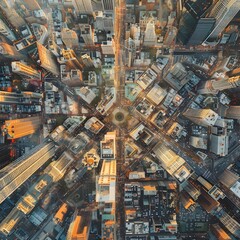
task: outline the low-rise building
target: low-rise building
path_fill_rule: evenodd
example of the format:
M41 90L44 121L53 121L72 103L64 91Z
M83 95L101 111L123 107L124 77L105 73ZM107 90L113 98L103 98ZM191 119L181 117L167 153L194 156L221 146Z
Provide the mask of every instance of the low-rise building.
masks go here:
M73 219L69 227L66 240L83 240L88 239L89 233L90 233L91 221L91 214L88 212L82 212L78 213L77 209L76 212L74 214Z
M54 216L54 222L57 223L63 223L64 219L65 216L68 210L68 205L65 203L63 203Z
M157 74L150 68L148 68L139 78L136 82L138 83L141 88L145 90L146 89L150 86L152 82L156 80L157 76Z
M154 109L155 108L154 105L151 104L148 100L144 98L136 107L136 109L143 117L148 118L150 116Z
M153 133L145 126L142 124L140 124L130 132L130 136L135 140L138 141L138 140L146 144L147 145L149 145L152 141L154 137Z
M72 154L76 155L80 153L81 153L81 152L89 142L90 141L89 137L84 133L82 132L79 134L73 139L72 140L69 145L69 149Z
M148 92L147 97L150 101L157 105L159 105L163 100L167 94L167 91L159 86L158 84L155 84L152 89Z
M207 150L208 148L208 139L200 136L191 136L189 140L189 143L192 147L200 149Z
M89 104L96 98L96 95L90 88L86 87L82 87L80 88L74 88L75 92L85 101Z
M103 129L104 125L100 120L95 117L93 117L89 119L88 120L85 124L84 127L89 130L93 133L96 134L98 133Z
M85 116L72 116L68 118L64 121L63 125L67 131L67 132L71 134L75 132L79 126L83 123L86 118Z

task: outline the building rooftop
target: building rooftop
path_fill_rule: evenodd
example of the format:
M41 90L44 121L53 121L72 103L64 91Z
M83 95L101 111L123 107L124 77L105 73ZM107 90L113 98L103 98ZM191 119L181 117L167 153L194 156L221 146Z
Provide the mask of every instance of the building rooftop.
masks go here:
M116 151L116 142L115 144L116 133L114 132L108 132L105 136L104 138L105 139L100 142L101 154L101 158L104 159L115 159Z
M54 220L58 223L62 223L66 214L68 210L68 205L65 203L64 202L54 216Z
M229 137L226 135L222 135L220 136L212 134L210 136L210 151L211 151L216 154L220 156L226 156L228 153L229 141Z
M153 134L147 127L142 124L139 124L137 127L130 132L130 136L135 140L138 140L143 142L147 145L149 145L153 139L154 135Z
M93 118L88 119L84 126L87 129L96 134L100 132L101 130L102 128L103 130L104 124L102 122L95 117L91 117Z
M155 84L152 89L148 92L147 97L147 98L155 104L157 105L160 104L167 94L167 91L159 86L160 85Z
M89 142L89 137L85 134L83 132L79 134L70 142L70 144L69 148L72 153L76 154L80 153Z
M189 144L194 147L197 148L205 150L207 150L208 146L208 144L207 146L208 142L207 138L194 136L191 136L189 140Z
M141 88L145 90L146 88L150 86L151 82L152 83L155 79L156 81L157 75L151 68L148 68L139 78L136 82Z

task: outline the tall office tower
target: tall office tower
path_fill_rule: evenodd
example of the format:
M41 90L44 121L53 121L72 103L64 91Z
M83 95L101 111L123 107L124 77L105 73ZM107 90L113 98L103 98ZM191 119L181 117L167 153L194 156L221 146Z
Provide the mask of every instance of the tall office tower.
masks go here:
M11 7L8 3L6 4L5 5L6 1L3 3L3 1L0 1L0 12L4 12L3 13L3 14L1 13L1 19L4 20L7 25L12 27L17 28L17 29L26 24L26 23L23 18L19 15L15 9Z
M197 124L197 125L208 126L213 126L217 120L218 118L218 114L212 110L210 109L189 109L183 113L184 116L189 119L193 122Z
M116 160L103 160L103 162L101 170L100 175L96 177L96 202L99 204L101 217L101 227L102 239L109 239L116 240L116 221L115 216L116 194Z
M38 128L39 130L40 124L41 126L42 121L41 117L37 116L38 117L31 117L19 119L10 120L6 120L3 126L3 134L6 134L8 139L15 139L19 138L35 133Z
M177 28L173 26L172 26L170 27L169 27L165 36L164 41L164 45L169 46L173 43L176 37L177 33Z
M179 27L178 35L177 38L184 44L193 45L197 45L202 43L206 38L212 29L214 25L215 21L214 19L205 19L207 11L210 7L212 4L213 0L185 0L183 6L184 6L184 10L180 20Z
M0 57L3 58L11 59L16 60L21 60L26 59L26 56L23 55L17 51L15 47L4 42L0 42Z
M5 8L10 8L11 6L8 1L9 0L2 0L0 3L0 7Z
M92 3L94 12L101 11L103 11L102 0L92 0Z
M115 159L116 155L116 133L115 131L113 132L107 132L107 133L104 137L104 141L103 139L100 143L101 155L101 159L106 159L108 160Z
M81 37L82 37L86 47L90 47L94 46L94 39L93 32L91 26L92 25L85 24L84 25L80 25Z
M76 32L73 30L67 28L63 28L61 32L61 37L63 42L67 48L73 49L78 47L79 45L79 40Z
M239 119L240 121L240 106L231 106L227 109L226 110L224 115L226 118L235 119Z
M153 20L152 20L147 23L146 29L144 33L144 41L143 45L146 46L154 46L156 42L155 24Z
M139 47L140 45L141 31L140 26L136 25L133 25L132 23L130 30L130 36L135 42L136 47Z
M93 12L93 9L91 0L72 0L73 5L75 10L77 14L91 14L92 16Z
M66 50L62 49L62 57L61 57L57 60L62 64L66 64L68 70L73 69L80 69L80 71L83 67L82 65L77 58L76 54L75 53L72 49Z
M52 162L44 171L45 174L47 174L52 177L53 181L55 181L55 182L62 178L65 174L67 170L74 160L71 156L66 154L67 153L63 153L59 158L58 160Z
M75 160L71 156L67 156L64 152L57 161L53 161L45 168L43 173L37 178L28 190L18 201L15 206L7 216L3 220L0 225L0 231L6 236L11 234L17 226L19 222L35 208L39 201L42 195L46 193L50 186L55 182L59 181L63 177L69 166Z
M222 91L228 89L240 87L240 76L235 76L237 77L232 77L227 79L217 80L210 80L204 83L203 87L201 87L198 91L198 93L203 94L216 94L220 91Z
M2 20L1 18L0 20L0 33L4 35L5 37L11 41L15 41L16 39L15 35L14 34L10 29Z
M13 104L39 104L41 97L42 99L42 94L34 92L23 92L19 93L9 92L0 91L0 103Z
M89 67L93 67L94 66L93 61L89 55L87 54L85 54L81 56L81 59L84 65L84 66Z
M130 37L126 40L125 41L125 52L126 62L129 68L130 67L131 67L136 57L136 48L135 41L131 38Z
M27 6L27 9L32 11L36 10L40 10L41 8L37 1L38 0L23 0L23 3L24 1L26 8Z
M110 12L114 13L114 8L115 8L114 4L114 0L102 0L103 11L106 12Z
M219 36L222 32L227 26L230 22L235 16L238 12L240 8L240 0L219 0L214 6L211 11L208 17L213 18L216 20L214 27L211 32L208 36L206 40L206 42L211 41L211 39L215 39L219 37Z
M35 69L30 66L27 65L19 61L15 61L11 63L12 69L13 72L18 74L21 75L25 76L29 78L32 78L41 79L41 73L39 72Z
M59 73L60 73L58 64L56 58L51 51L50 51L41 44L37 42L37 47L39 56L40 66L44 68L50 72L55 75L59 75Z
M116 178L116 160L103 160L101 171L100 175L96 177L96 202L107 203L115 202L116 192L115 194Z
M44 142L31 150L26 154L25 154L11 163L7 166L0 170L0 204L8 197L18 188L30 177L50 159L54 156L55 152L55 146L53 142L47 142L49 143Z
M199 45L203 43L203 42L211 31L214 25L215 21L215 19L213 18L200 18L198 22L193 33L192 33L190 38L189 39L187 43L189 45Z

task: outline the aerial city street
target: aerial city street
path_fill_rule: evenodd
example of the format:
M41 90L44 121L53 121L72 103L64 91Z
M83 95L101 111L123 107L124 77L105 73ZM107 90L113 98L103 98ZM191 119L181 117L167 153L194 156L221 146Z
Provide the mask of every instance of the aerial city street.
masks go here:
M198 240L240 240L240 33L240 0L0 0L0 240Z

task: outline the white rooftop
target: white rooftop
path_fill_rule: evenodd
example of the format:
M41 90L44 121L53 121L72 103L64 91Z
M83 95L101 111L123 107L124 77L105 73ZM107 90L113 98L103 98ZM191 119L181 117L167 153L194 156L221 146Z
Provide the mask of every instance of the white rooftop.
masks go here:
M240 182L238 181L229 189L239 198L240 198Z

